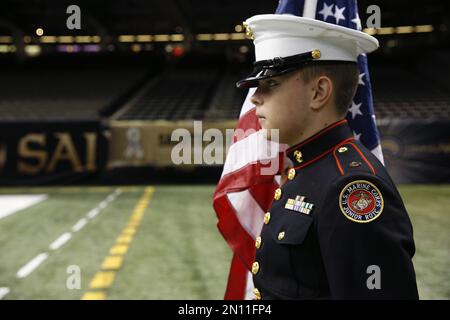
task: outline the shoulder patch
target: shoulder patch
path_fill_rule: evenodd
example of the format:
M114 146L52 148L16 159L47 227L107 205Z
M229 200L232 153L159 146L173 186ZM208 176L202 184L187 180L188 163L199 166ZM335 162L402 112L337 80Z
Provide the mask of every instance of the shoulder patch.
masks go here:
M382 195L378 188L371 182L364 180L356 180L346 185L342 190L339 196L339 206L341 211L345 217L352 221L360 223L368 223L378 218L382 213L384 206L384 200Z

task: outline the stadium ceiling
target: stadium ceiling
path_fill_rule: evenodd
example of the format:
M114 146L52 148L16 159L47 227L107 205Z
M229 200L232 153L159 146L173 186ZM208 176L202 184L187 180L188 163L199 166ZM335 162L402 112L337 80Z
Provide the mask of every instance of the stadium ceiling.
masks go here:
M66 21L67 17L66 8L73 3L81 7L82 29L76 34L95 34L106 35L160 33L176 33L193 34L213 32L233 32L236 25L241 23L244 19L255 14L266 13L273 13L277 5L278 0L247 0L243 1L229 0L85 0L58 1L49 0L2 0L0 4L0 34L33 34L37 28L42 27L46 34L67 34ZM361 18L363 26L368 15L364 12L367 7L374 4L379 6L381 10L381 26L425 25L431 24L444 28L449 26L449 2L440 0L430 0L420 3L404 0L389 1L359 0L359 5Z

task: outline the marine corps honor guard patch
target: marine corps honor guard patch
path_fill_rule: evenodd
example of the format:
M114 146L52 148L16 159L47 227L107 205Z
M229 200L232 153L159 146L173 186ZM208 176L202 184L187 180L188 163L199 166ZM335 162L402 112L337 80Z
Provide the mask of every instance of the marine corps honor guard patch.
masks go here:
M382 194L374 184L368 181L362 180L357 180L346 185L341 192L339 198L339 205L341 210L345 217L354 222L363 223L371 222L380 216L384 207L384 202Z

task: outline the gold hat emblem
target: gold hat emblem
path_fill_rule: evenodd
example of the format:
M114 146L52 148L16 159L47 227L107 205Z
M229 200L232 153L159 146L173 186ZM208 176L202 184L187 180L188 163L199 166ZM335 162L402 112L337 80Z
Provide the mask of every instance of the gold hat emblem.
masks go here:
M319 59L321 56L321 51L317 49L313 50L311 52L311 57L314 59Z
M244 26L246 32L246 36L248 39L252 39L252 40L254 39L253 32L250 27L246 22L243 22L243 26Z

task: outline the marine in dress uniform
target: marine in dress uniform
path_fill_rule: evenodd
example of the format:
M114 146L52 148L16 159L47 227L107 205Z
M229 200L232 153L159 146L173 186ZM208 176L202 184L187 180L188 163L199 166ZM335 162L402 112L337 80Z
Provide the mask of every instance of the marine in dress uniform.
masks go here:
M412 226L401 197L385 168L374 155L355 139L347 121L343 119L332 124L287 150L290 165L287 169L286 178L275 192L270 211L265 214L263 228L255 243L256 257L252 267L255 299L419 299L412 260L415 250ZM303 65L320 61L356 61L358 54L375 50L378 45L376 39L361 32L322 22L300 17L273 15L259 15L246 20L247 31L254 39L256 56L255 69L251 75L237 83L238 88L258 87L259 81L297 70Z

